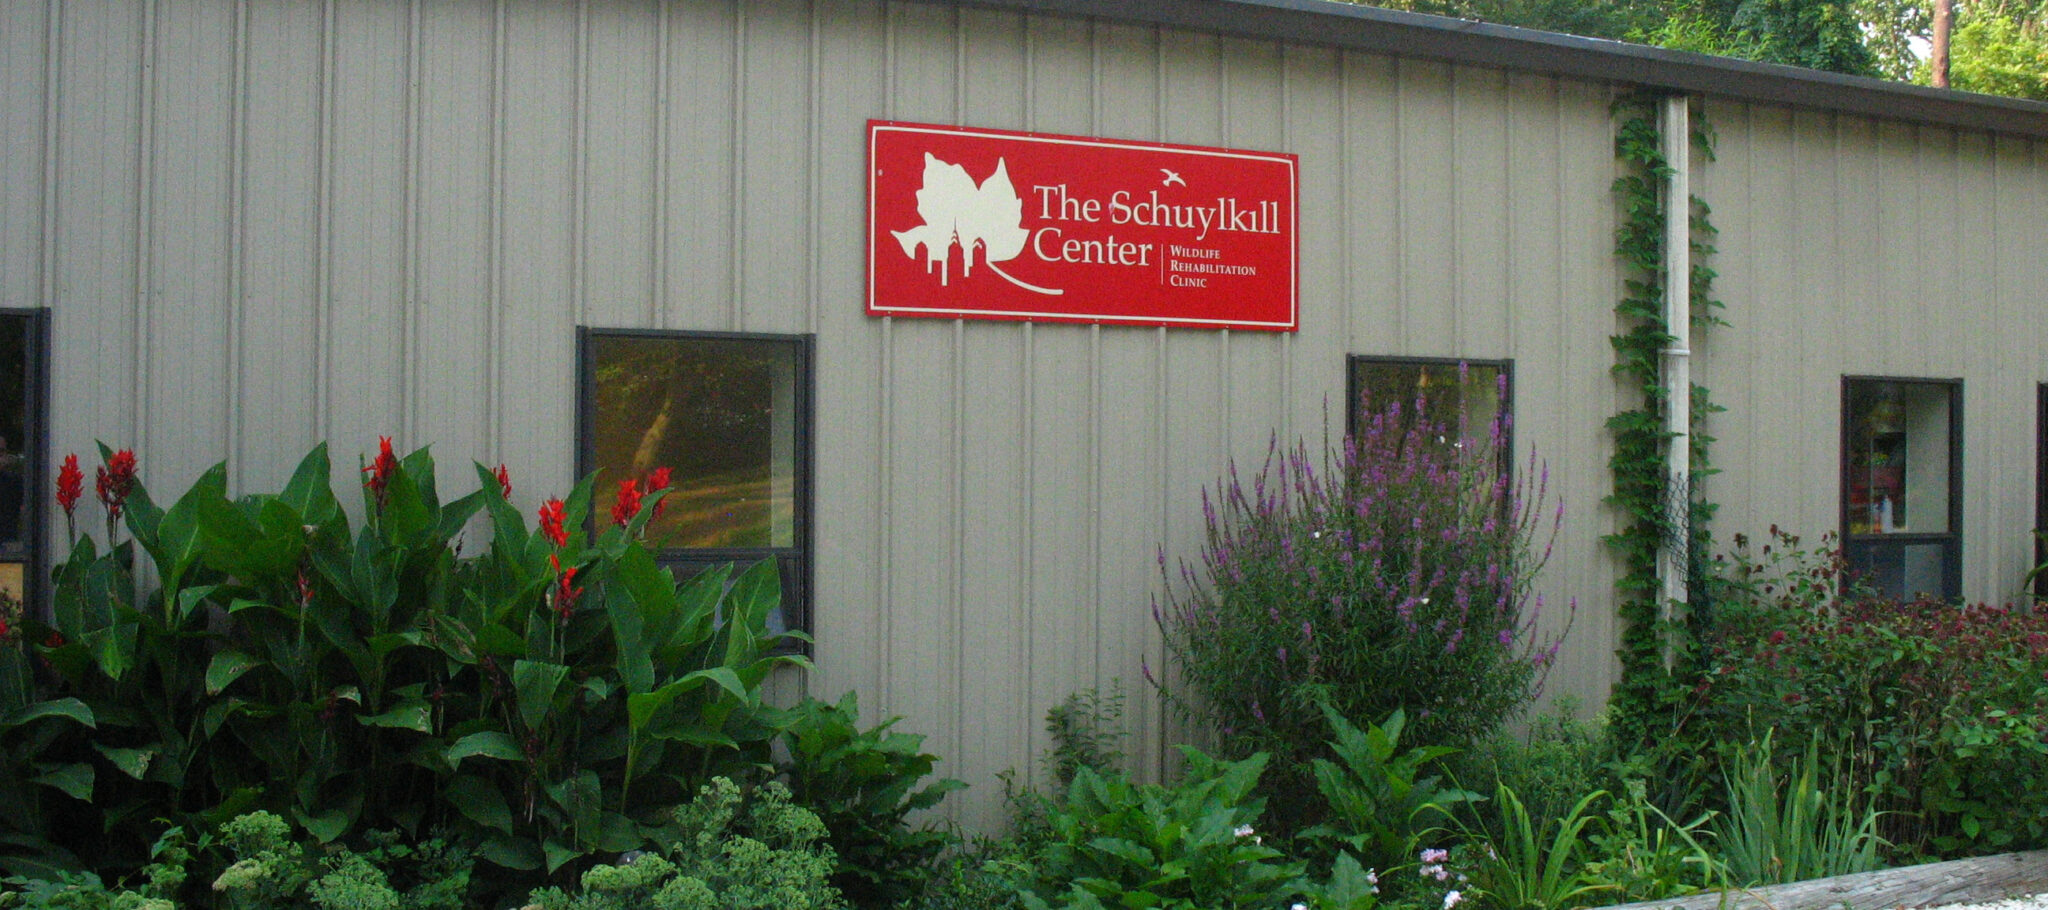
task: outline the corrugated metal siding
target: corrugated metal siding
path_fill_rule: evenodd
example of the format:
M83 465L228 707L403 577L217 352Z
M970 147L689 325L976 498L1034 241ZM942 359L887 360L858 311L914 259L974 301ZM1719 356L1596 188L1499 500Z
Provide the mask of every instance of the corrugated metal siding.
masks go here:
M1713 205L1720 237L1719 291L1732 326L1714 329L1696 343L1698 378L1729 411L1714 418L1715 463L1725 471L1709 482L1710 496L1724 505L1715 529L1724 538L1741 531L1759 540L1773 523L1812 542L1839 529L1840 381L1846 375L1963 379L1963 594L1970 600L2003 602L2017 595L2021 576L2032 563L2036 384L2048 381L2041 313L2048 310L2048 176L2038 142L1850 116L1782 109L1711 99L1704 112L1719 136L1719 160L1700 171L1694 190Z
M1138 677L1163 659L1148 605L1161 588L1156 556L1193 557L1200 541L1199 494L1231 461L1256 466L1271 435L1315 437L1341 416L1346 354L1514 358L1519 444L1547 458L1567 522L1543 584L1555 625L1583 598L1553 689L1598 702L1614 675L1605 419L1621 399L1607 371L1615 278L1609 88L1549 77L948 5L824 0L623 2L160 0L84 4L10 3L0 30L0 292L6 305L53 308L56 450L88 450L94 438L143 446L146 479L173 489L224 457L243 488L275 487L306 446L331 439L341 462L385 433L443 456L510 464L525 507L571 483L576 325L817 333L817 672L781 693L859 691L871 719L899 713L973 790L951 810L975 826L999 821L999 770L1036 774L1043 712L1075 689L1123 681L1137 765L1162 768L1171 720ZM1733 410L1716 421L1724 527L1833 522L1836 376L1853 371L1968 376L1971 585L1980 594L2023 561L2039 333L1992 329L2036 324L2044 278L2042 153L2036 144L1715 102L1724 156L1699 177L1725 233L1718 265L1735 325L1701 342L1700 373ZM1290 335L869 318L862 314L863 121L873 117L1281 150L1302 156L1302 332ZM1914 232L1920 223L1957 224L1955 239L1937 247Z

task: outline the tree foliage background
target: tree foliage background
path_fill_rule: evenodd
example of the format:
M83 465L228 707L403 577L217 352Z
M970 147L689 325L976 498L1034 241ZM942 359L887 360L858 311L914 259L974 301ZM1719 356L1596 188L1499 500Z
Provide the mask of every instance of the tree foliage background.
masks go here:
M1930 79L1924 56L1932 27L1932 0L1380 0L1372 5L1824 70L1926 84ZM1956 0L1956 25L1951 44L1951 85L1960 90L2048 100L2048 0Z

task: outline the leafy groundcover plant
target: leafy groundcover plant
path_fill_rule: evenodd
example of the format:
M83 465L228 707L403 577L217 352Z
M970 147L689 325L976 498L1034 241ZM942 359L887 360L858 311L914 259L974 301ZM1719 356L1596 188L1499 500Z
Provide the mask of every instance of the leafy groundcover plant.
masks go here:
M1545 513L1541 472L1530 491L1479 446L1460 446L1455 430L1430 423L1425 402L1364 416L1358 433L1324 452L1319 468L1305 446L1271 448L1264 468L1247 483L1233 469L1216 490L1203 494L1208 538L1197 565L1183 564L1181 591L1154 608L1181 680L1169 693L1179 707L1221 733L1230 756L1270 752L1277 772L1266 790L1285 829L1314 819L1297 795L1313 792L1302 775L1323 750L1327 727L1320 704L1356 723L1379 722L1401 709L1411 746L1461 746L1487 734L1531 699L1556 643L1539 643L1533 629L1541 601L1530 583L1549 553L1538 532L1554 537L1562 510ZM1506 451L1506 424L1494 424L1495 451Z
M745 777L766 766L788 715L761 702L760 684L776 667L803 664L766 625L779 600L773 566L711 570L679 586L638 538L664 493L636 488L590 530L592 478L542 507L536 529L510 504L510 477L478 465L478 492L443 501L427 451L396 457L387 439L363 470L361 524L351 521L330 486L331 467L324 445L307 455L280 493L229 498L224 467L216 466L167 508L158 506L137 479L133 453L105 451L98 487L109 530L104 543L82 535L56 570L51 617L7 616L0 679L0 869L48 879L59 870L98 870L116 878L149 862L167 827L215 833L233 817L265 809L322 846L363 845L371 831L396 831L415 842L436 831L472 847L501 893L571 874L600 855L667 847L681 836L671 812L717 776ZM79 504L75 461L60 489L68 520ZM490 531L483 545L462 536L475 519Z

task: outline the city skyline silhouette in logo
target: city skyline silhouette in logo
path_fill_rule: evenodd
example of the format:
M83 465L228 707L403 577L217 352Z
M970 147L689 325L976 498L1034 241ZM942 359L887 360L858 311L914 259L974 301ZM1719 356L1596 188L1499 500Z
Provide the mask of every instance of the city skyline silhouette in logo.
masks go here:
M1032 232L1022 226L1022 201L1008 175L1006 160L1000 157L992 174L978 185L963 166L943 161L926 151L922 185L916 192L917 210L923 223L904 231L891 231L909 259L917 259L920 246L924 251L925 272L929 275L937 263L941 287L950 284L950 254L957 245L963 254L963 279L972 276L977 245L987 268L1005 280L1025 290L1044 295L1063 295L1064 290L1039 287L1007 274L997 263L1013 260L1022 252Z

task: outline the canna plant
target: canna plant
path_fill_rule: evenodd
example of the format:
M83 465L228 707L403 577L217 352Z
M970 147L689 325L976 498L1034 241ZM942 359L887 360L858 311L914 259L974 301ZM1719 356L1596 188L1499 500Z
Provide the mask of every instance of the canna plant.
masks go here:
M374 830L447 828L478 843L482 859L538 878L591 854L660 845L673 833L662 808L682 803L711 777L762 768L786 715L761 703L758 688L775 667L801 663L766 626L780 599L773 566L712 570L680 586L638 539L665 491L652 490L616 507L621 518L589 531L594 475L543 508L537 530L510 503L510 475L477 465L478 491L443 501L425 448L398 458L386 438L363 471L361 525L354 524L330 486L332 468L324 445L308 454L280 493L228 498L223 466L215 466L169 507L159 508L135 476L133 454L103 453L113 473L103 500L129 538L102 549L88 534L56 570L51 622L22 624L55 682L0 722L0 749L9 746L20 723L34 723L32 765L48 780L35 805L75 820L34 824L9 839L57 856L68 846L93 865L136 864L166 819L209 828L256 808L278 813L326 844ZM490 541L467 557L464 529L481 515Z

